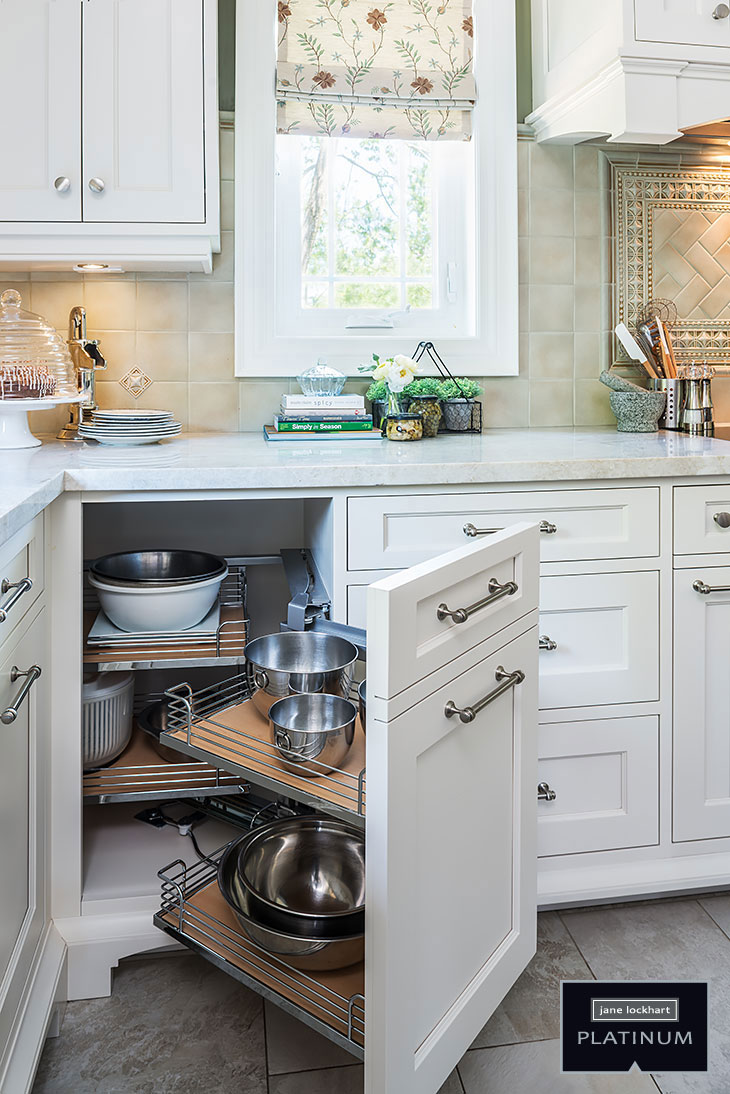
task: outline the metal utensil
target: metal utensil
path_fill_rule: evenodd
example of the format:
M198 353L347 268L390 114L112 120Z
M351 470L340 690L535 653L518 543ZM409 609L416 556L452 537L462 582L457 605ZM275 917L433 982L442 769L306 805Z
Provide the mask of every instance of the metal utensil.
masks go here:
M292 967L305 971L324 971L342 968L361 962L364 957L364 934L325 939L302 937L270 927L260 921L253 912L248 894L237 871L241 840L232 842L222 856L218 871L218 883L221 893L232 910L245 934L258 946L280 958Z
M244 650L247 679L252 692L254 705L267 717L272 704L293 693L322 692L348 698L358 650L352 643L342 637L309 631L288 631L261 637L248 644Z
M365 843L363 833L342 821L326 817L299 816L276 821L254 830L241 842L238 860L238 875L249 896L251 913L263 924L299 936L317 938L344 937L363 933L365 926Z
M269 721L273 742L283 767L294 774L310 778L328 774L336 768L340 768L350 749L354 736L357 709L353 703L341 696L320 692L291 695L274 703L269 710Z

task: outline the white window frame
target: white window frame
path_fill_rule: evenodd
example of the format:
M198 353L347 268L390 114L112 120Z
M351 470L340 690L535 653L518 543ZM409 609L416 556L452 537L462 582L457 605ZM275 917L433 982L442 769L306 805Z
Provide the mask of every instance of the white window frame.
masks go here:
M273 63L276 26L274 0L237 0L235 204L236 228L235 304L236 376L293 376L322 357L351 376L375 354L411 353L420 339L432 339L453 373L479 376L518 375L517 143L514 4L486 0L473 0L477 35L475 70L479 98L474 112L473 133L475 160L475 248L476 286L459 286L465 300L473 292L471 333L435 334L424 314L421 330L354 330L336 334L282 334L277 332L275 171L276 167L276 112Z

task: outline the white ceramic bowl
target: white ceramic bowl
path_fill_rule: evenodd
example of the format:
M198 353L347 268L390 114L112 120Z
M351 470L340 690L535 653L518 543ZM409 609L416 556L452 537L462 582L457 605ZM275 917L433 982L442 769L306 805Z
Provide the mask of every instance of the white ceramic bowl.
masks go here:
M131 738L133 722L134 678L132 673L109 672L97 674L83 683L83 765L85 771L110 763L122 753Z
M108 584L89 573L89 582L97 591L101 607L111 622L120 629L127 632L180 631L191 628L203 620L213 607L226 574L188 584L164 587L126 586Z

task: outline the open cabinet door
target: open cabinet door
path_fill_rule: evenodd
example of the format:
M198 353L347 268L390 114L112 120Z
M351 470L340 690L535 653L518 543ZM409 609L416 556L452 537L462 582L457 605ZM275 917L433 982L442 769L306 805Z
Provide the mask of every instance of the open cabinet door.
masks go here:
M537 525L518 525L473 546L462 548L374 584L368 589L366 1023L365 1094L435 1094L536 950L536 768L539 535Z

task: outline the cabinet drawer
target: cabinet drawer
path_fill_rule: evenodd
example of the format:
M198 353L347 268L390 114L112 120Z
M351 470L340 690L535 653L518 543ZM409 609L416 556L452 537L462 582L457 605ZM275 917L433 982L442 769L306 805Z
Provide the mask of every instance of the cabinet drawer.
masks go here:
M636 40L642 41L682 45L686 50L699 46L730 47L730 28L727 18L713 18L712 13L717 6L716 0L698 0L694 3L663 0L634 0Z
M676 487L674 491L674 554L730 553L730 484L714 486Z
M658 717L639 717L546 725L539 726L538 749L538 783L546 783L555 794L554 801L538 801L538 855L542 857L656 844L658 840Z
M527 521L545 525L540 537L542 562L657 556L659 549L659 488L646 488L490 494L486 493L350 498L348 504L348 569L394 569L410 566L470 541L464 527L472 525L476 530L501 528Z
M0 547L0 646L4 643L17 625L25 616L45 588L43 518L42 514ZM23 587L21 583L30 581L30 587Z
M593 575L542 577L540 585L540 623L541 647L553 642L554 648L540 648L540 709L656 701L659 695L659 575L655 571Z

